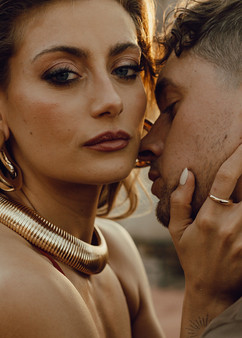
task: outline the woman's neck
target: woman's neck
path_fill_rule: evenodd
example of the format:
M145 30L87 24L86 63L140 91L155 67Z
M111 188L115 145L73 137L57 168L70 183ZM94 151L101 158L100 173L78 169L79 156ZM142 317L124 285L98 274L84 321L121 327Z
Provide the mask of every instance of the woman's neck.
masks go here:
M101 190L101 186L88 185L66 184L55 186L44 187L35 183L35 187L23 185L21 190L9 193L8 194L9 197L37 211L40 215L60 228L81 239L87 242L91 243L99 196Z

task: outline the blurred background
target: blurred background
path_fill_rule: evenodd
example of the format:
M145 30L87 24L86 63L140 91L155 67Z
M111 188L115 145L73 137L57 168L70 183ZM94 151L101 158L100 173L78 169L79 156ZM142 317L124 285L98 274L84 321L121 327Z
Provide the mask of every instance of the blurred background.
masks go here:
M140 194L141 196L139 206L135 214L128 218L118 222L126 228L134 240L140 253L150 282L153 300L158 317L167 337L168 338L179 338L179 333L183 298L184 292L184 276L172 242L168 230L156 220L155 210L158 199L150 194L151 182L147 179L148 168L141 169L142 180L151 199L151 202L141 189ZM163 14L167 7L172 7L177 0L156 0L157 14L157 26L159 31L161 31Z

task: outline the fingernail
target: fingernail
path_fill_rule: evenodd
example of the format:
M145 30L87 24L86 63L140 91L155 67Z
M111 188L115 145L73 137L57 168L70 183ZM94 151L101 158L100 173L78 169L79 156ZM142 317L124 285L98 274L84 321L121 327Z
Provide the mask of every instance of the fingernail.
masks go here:
M180 185L185 185L186 182L188 177L188 170L189 169L185 168L182 173L180 177Z

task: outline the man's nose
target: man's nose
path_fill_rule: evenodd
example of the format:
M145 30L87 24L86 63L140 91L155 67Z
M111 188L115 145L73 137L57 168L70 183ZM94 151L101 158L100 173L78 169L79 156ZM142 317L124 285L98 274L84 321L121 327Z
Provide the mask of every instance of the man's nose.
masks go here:
M164 143L162 138L161 129L159 128L159 124L155 123L147 135L142 139L138 156L138 160L143 161L152 162L162 155L164 147Z
M101 77L95 81L92 88L93 94L90 106L91 115L95 118L102 116L107 116L114 117L120 114L123 110L123 101L118 91L118 87L114 83L110 77L108 75Z

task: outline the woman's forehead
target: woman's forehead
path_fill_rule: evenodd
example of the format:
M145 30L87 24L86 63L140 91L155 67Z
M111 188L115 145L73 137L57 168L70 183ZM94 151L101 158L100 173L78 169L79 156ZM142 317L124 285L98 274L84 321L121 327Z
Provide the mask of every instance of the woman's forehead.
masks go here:
M28 20L21 20L22 32L21 44L33 45L39 45L43 48L61 43L63 45L73 45L72 41L91 45L95 43L111 41L130 41L137 42L137 32L133 20L126 10L117 2L113 0L98 0L84 1L80 1L69 2L65 1L55 2L38 10L33 11L29 13ZM21 41L17 38L17 42Z

